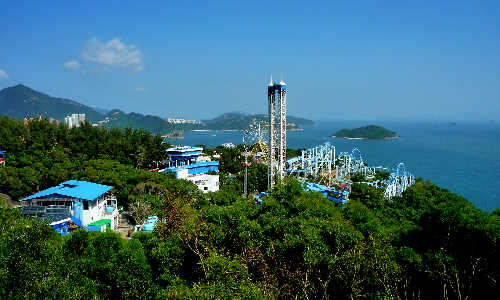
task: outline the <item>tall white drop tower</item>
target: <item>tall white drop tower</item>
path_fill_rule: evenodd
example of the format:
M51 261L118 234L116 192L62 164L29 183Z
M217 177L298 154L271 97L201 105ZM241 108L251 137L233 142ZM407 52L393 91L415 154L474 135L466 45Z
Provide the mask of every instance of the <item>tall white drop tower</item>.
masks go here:
M286 84L281 80L280 84L273 83L271 77L271 82L268 87L268 104L269 126L269 161L270 159L268 170L268 188L271 189L275 186L277 180L283 181L285 177L286 144ZM279 97L278 101L280 102L276 106L276 92L278 92Z

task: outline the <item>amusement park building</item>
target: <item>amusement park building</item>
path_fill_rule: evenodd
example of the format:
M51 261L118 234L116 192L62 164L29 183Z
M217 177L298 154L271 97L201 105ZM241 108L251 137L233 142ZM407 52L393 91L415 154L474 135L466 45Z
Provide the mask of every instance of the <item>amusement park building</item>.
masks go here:
M69 207L71 220L78 226L94 231L99 231L107 229L116 229L118 226L118 211L116 198L109 192L113 187L84 181L69 180L59 185L45 190L28 197L21 199L21 201L26 201L29 206L41 207L64 206Z
M71 211L69 206L51 205L49 206L24 206L20 207L20 215L21 215L27 218L34 218L40 221L44 222L48 222L48 224L60 234L64 235L68 234L68 222L71 221Z
M172 161L167 168L159 172L176 172L176 179L186 179L195 183L202 192L214 192L219 190L219 175L206 174L207 172L214 171L218 171L219 161L209 161L208 158L203 158L204 162L199 160L202 154L202 147L193 147L186 146L182 147L177 147L166 149Z

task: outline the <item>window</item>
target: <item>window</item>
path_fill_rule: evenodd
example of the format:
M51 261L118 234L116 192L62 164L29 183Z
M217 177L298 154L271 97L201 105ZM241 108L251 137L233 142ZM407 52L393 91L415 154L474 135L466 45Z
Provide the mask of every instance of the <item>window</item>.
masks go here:
M89 209L88 202L89 201L85 201L81 202L83 203L83 208L84 210L88 210Z

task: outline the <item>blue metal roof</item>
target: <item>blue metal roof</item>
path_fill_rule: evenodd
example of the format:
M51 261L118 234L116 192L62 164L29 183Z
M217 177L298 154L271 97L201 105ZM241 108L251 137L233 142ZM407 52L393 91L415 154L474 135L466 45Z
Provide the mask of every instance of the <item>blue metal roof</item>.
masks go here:
M160 172L164 172L162 173L175 172L181 169L188 169L188 174L199 174L206 173L209 171L218 171L219 163L219 161L208 161L206 162L200 162L192 164L187 164L177 167L166 168Z
M69 180L55 187L50 188L25 198L24 198L19 201L24 201L39 198L49 198L58 195L71 198L79 198L85 200L93 200L112 189L114 187L89 182L83 181Z
M305 185L308 190L314 191L318 191L322 192L327 190L331 190L331 188L326 186L314 183L306 182L305 181Z

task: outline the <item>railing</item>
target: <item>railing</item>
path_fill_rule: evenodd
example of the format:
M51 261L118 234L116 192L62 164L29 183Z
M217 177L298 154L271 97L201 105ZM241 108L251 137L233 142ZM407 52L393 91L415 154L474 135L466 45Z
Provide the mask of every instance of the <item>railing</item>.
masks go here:
M104 200L106 203L104 211L102 214L102 216L109 216L114 215L118 213L117 200L114 196L109 196L104 199Z

